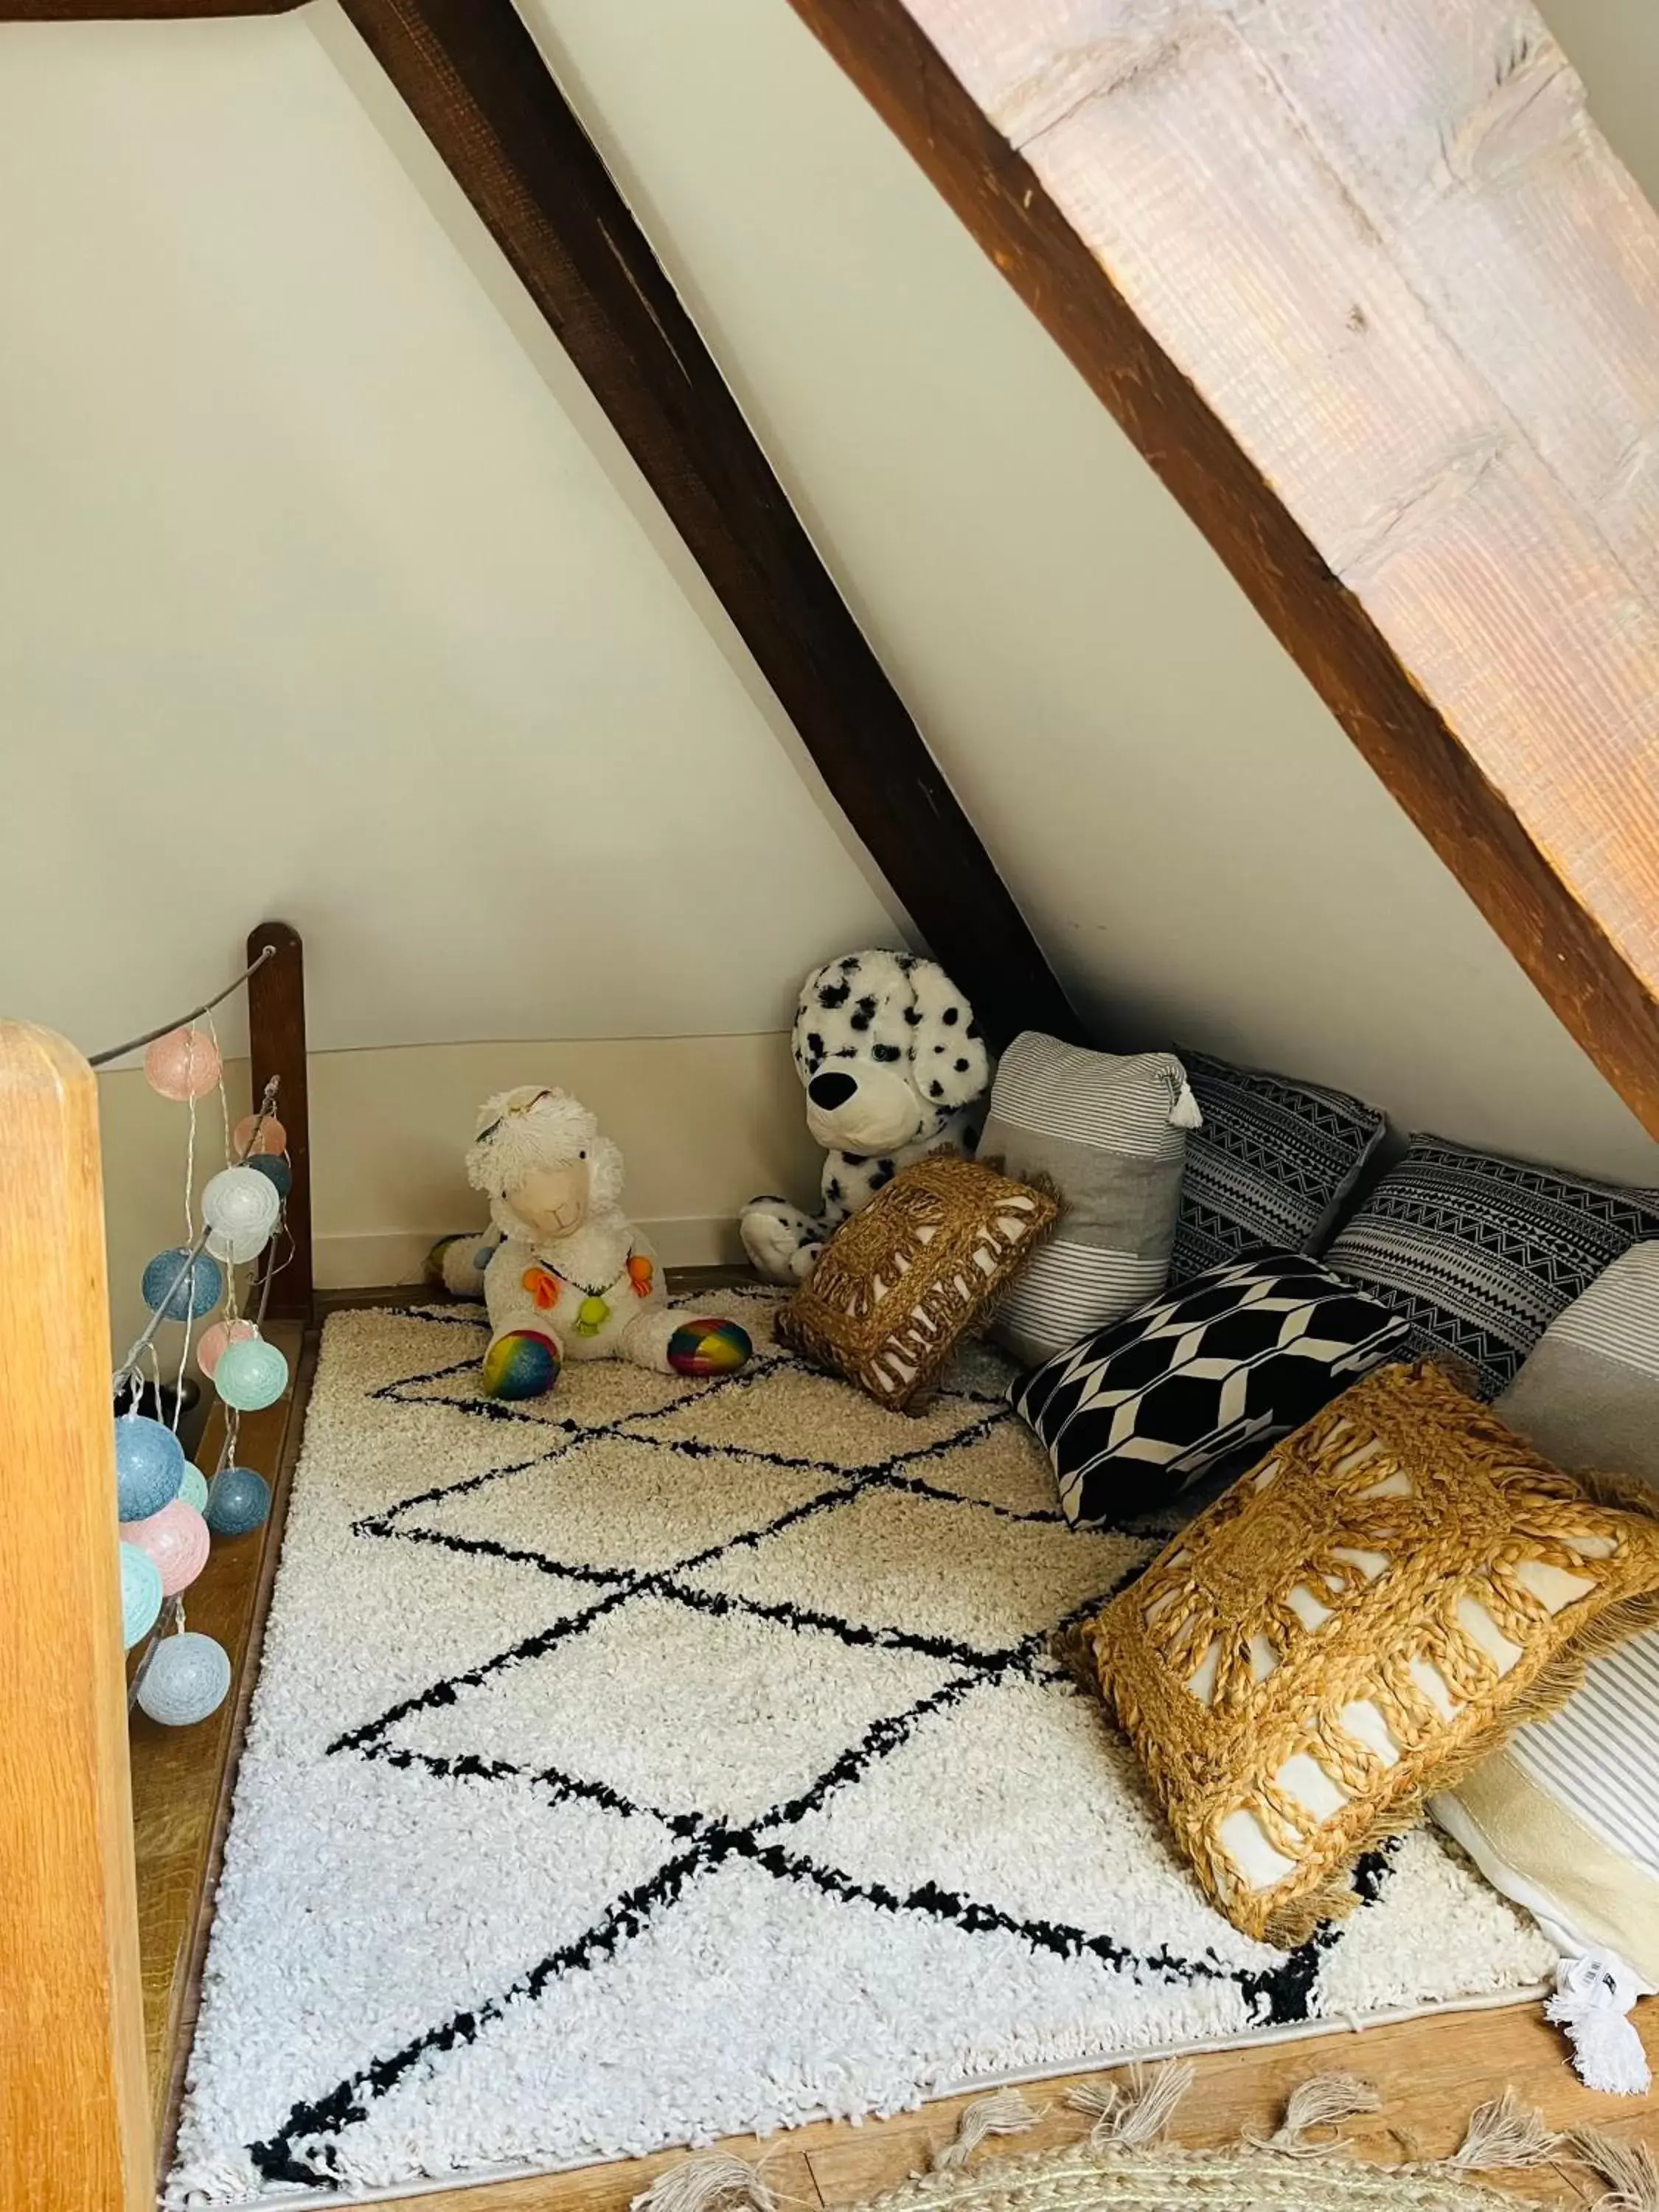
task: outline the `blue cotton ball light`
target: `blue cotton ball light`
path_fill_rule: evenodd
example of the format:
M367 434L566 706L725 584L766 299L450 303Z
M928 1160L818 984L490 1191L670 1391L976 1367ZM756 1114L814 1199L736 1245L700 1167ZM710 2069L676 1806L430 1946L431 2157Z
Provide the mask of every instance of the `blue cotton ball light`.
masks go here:
M177 1437L164 1424L145 1416L131 1414L120 1417L114 1422L118 1518L123 1522L148 1519L179 1496L187 1465Z
M207 1249L220 1259L234 1265L251 1261L264 1249L276 1226L281 1212L282 1198L272 1182L246 1165L228 1167L210 1178L202 1194L202 1213L208 1228Z
M184 1321L204 1316L220 1302L224 1291L224 1276L216 1261L203 1253L191 1257L187 1248L175 1247L156 1254L144 1267L141 1290L147 1307L169 1321ZM172 1288L188 1262L188 1269Z
M192 1631L165 1638L155 1648L137 1686L137 1704L149 1717L164 1726L189 1726L207 1717L222 1704L230 1686L232 1669L228 1655L215 1639Z
M258 1337L232 1340L219 1356L212 1378L218 1395L226 1404L239 1411L258 1411L277 1401L288 1386L289 1372L286 1357L276 1347Z
M125 1541L119 1544L120 1580L125 1649L131 1650L148 1634L159 1617L164 1595L160 1571L155 1561L136 1547Z
M228 1539L242 1536L264 1524L270 1508L270 1490L264 1478L253 1469L233 1466L221 1470L211 1486L204 1515L212 1534Z
M291 1162L286 1155L261 1153L251 1157L245 1164L247 1170L257 1174L271 1183L282 1200L286 1199L292 1187L293 1171Z

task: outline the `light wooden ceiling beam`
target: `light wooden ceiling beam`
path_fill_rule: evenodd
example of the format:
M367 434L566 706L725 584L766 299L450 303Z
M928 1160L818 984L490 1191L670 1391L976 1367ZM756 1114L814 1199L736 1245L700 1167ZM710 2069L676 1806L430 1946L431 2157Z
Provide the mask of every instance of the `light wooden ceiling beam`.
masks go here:
M1587 118L1581 85L1533 8L1509 0L793 0L797 10L877 106L1224 556L1249 595L1581 1044L1655 1134L1659 1124L1659 221ZM1310 842L1341 829L1310 820Z

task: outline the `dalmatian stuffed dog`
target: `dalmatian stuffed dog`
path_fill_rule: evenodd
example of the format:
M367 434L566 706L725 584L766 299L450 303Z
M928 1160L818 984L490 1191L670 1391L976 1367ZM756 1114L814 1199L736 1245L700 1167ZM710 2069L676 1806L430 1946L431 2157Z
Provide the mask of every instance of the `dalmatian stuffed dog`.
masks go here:
M989 1056L968 1001L936 963L908 954L872 949L845 956L814 970L802 986L793 1031L793 1058L806 1093L808 1129L825 1151L820 1212L813 1217L775 1195L754 1199L741 1217L741 1237L752 1264L769 1280L796 1284L809 1275L826 1238L841 1222L858 1211L907 1163L947 1146L971 1149L975 1125L969 1110L989 1088Z

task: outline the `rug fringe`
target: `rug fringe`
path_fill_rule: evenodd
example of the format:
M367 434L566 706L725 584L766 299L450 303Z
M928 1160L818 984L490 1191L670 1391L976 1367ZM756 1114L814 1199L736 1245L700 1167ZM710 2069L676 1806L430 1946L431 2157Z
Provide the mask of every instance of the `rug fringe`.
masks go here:
M1129 2069L1127 2087L1115 2081L1078 2086L1066 2100L1070 2108L1095 2116L1089 2140L1091 2148L1136 2148L1152 2144L1162 2138L1194 2077L1195 2069L1189 2061L1174 2061L1150 2069L1137 2064Z
M1635 2141L1625 2142L1595 2130L1578 2130L1566 2138L1575 2155L1610 2185L1609 2192L1599 2199L1591 2212L1659 2212L1659 2164L1649 2145Z
M777 2201L757 2166L730 2153L714 2152L693 2156L672 2168L630 2201L629 2212L708 2212L718 2203L748 2204L757 2212L777 2212Z
M1291 2156L1319 2155L1341 2147L1341 2138L1334 2134L1321 2142L1310 2140L1314 2129L1333 2128L1345 2119L1382 2111L1383 2101L1376 2084L1352 2074L1337 2073L1310 2078L1291 2092L1280 2124L1270 2137L1245 2136L1246 2142Z
M1506 2087L1500 2096L1478 2107L1471 2116L1463 2140L1452 2157L1437 2163L1442 2171L1472 2172L1522 2167L1545 2163L1556 2154L1563 2139L1547 2127L1540 2111L1526 2109L1512 2087Z
M975 2100L963 2109L954 2139L934 2152L933 2162L935 2171L947 2172L964 2166L975 2148L988 2136L1024 2133L1036 2125L1041 2115L1016 2088L1005 2088Z

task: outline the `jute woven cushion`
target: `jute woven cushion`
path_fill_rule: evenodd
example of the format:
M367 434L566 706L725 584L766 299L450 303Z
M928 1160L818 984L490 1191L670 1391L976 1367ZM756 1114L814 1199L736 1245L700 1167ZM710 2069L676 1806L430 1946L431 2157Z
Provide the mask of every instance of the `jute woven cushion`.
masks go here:
M1004 1285L1052 1224L1059 1207L1054 1197L979 1163L938 1153L912 1164L835 1232L805 1284L778 1312L777 1335L805 1357L857 1382L884 1405L901 1411L921 1401L936 1382L957 1340L990 1309Z
M1420 1818L1425 1790L1443 1788L1519 1724L1559 1703L1592 1655L1659 1617L1659 1522L1597 1504L1431 1364L1389 1366L1358 1383L1268 1455L1185 1530L1085 1632L1103 1692L1133 1743L1181 1844L1214 1902L1246 1935L1290 1946L1355 1901L1346 1878L1358 1854Z
M1659 1631L1650 1630L1594 1661L1573 1698L1559 1711L1516 1731L1504 1748L1431 1802L1430 1812L1467 1850L1492 1885L1530 1909L1565 1950L1613 1952L1648 1989L1659 1987ZM1547 1331L1494 1410L1569 1470L1609 1470L1646 1486L1659 1510L1659 1242L1646 1240L1623 1255Z

